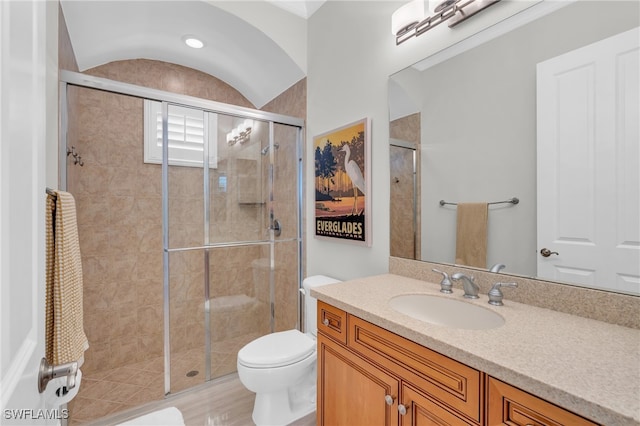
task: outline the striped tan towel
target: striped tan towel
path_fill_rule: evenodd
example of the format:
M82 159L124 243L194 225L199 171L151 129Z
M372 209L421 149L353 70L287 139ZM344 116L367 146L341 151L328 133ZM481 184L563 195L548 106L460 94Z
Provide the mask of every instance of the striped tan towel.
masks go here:
M459 203L457 207L456 259L455 264L486 268L488 203Z
M82 268L77 226L75 200L71 194L61 191L55 191L57 198L47 194L46 211L46 356L51 364L56 365L81 360L89 346L83 325L83 291Z

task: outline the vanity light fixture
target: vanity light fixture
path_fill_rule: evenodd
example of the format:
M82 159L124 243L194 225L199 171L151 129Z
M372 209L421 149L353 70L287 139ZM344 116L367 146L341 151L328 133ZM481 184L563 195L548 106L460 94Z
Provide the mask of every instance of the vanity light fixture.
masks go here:
M424 0L412 0L412 1L402 6L393 13L391 26L392 34L395 35L402 33L403 34L413 28L420 23L424 17Z
M226 135L226 140L229 146L233 146L237 143L244 143L249 140L250 135L252 130L252 120L246 118L242 123L235 128Z
M448 25L451 28L490 6L501 0L445 0L436 5L429 17L424 16L424 0L413 0L413 1L401 7L392 14L392 32L396 38L396 46L413 37L419 36L431 29L446 21L450 21Z
M185 44L190 47L195 49L199 49L203 47L204 47L204 42L194 36L190 35L186 35L182 37L182 38Z

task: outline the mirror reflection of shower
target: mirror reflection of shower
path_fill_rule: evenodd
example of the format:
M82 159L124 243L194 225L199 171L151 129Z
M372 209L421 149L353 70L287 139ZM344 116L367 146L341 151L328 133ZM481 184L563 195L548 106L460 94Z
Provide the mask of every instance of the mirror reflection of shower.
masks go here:
M261 155L265 156L266 155L268 154L270 147L271 146L267 145L261 151ZM274 143L274 147L276 151L279 147L279 145L278 143Z

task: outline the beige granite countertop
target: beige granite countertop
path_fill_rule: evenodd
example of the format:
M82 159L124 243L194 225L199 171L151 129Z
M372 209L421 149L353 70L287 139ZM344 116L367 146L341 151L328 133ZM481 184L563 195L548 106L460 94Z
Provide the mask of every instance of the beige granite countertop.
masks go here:
M385 274L314 288L311 292L312 296L370 322L477 369L592 420L605 425L619 425L640 424L640 330L630 328L509 301L509 293L518 289L505 289L504 306L496 307L489 305L486 294L473 301L462 298L462 290L454 287L454 294L446 295L439 292L439 285L391 274ZM388 304L389 298L403 294L430 294L467 301L497 312L505 319L505 324L498 328L487 330L470 330L450 328L426 323L395 311Z

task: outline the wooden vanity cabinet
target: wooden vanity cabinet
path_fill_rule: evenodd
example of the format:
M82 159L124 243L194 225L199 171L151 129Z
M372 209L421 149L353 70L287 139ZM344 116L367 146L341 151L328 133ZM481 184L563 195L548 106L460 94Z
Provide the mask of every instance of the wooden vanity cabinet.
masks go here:
M559 426L563 425L580 426L593 426L597 424L577 415L492 377L488 377L487 381L488 403L488 412L487 425L525 426L530 425L541 426Z
M318 300L318 369L317 426L361 426L480 425L591 426L596 424L564 409L498 380L483 373Z
M482 390L483 376L480 372L441 355L381 328L348 314L344 320L336 308L318 301L318 381L317 424L328 426L421 425L425 424L458 425L480 425L482 417ZM335 319L325 321L327 315Z

